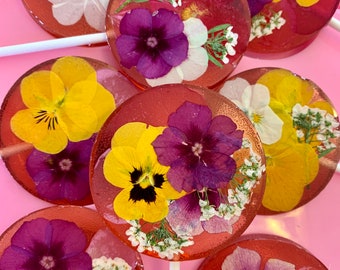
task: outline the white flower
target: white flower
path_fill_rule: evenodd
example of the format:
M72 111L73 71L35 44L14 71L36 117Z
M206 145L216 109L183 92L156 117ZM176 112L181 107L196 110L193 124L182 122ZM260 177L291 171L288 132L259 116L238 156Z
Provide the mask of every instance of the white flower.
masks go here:
M95 270L131 270L132 268L124 259L117 257L113 259L112 258L108 258L105 256L101 256L103 257L93 259L92 262L92 269Z
M81 18L84 14L86 20L89 25L98 31L105 31L105 22L106 12L109 0L48 0L52 5L52 10L53 16L60 24L68 26L77 23Z
M171 83L180 83L184 80L188 81L192 81L200 77L206 70L208 66L208 55L206 49L201 46L206 43L208 36L208 31L206 27L201 20L197 18L191 17L183 22L184 24L184 33L187 36L189 45L188 54L188 58L179 65L171 69L169 73L164 76L160 78L154 79L146 79L147 83L151 86L155 86L160 85Z
M255 127L259 135L262 142L266 144L272 144L276 142L281 138L283 122L273 111L269 106L270 98L270 94L268 89L266 86L259 84L251 85L245 80L241 78L237 78L234 80L226 82L220 91L222 95L228 98L238 106L243 111L244 111Z
M225 37L227 41L225 44L226 52L222 60L225 64L229 63L228 55L234 56L236 54L236 50L233 48L237 45L238 41L238 34L232 32L233 27L231 26L230 25L227 29L226 35Z

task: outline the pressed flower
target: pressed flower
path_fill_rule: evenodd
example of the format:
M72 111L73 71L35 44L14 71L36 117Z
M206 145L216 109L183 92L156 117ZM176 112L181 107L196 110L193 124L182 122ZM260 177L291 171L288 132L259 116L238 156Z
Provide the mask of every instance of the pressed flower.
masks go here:
M187 37L189 44L188 55L187 59L183 61L180 65L172 68L165 76L155 79L147 79L148 85L154 86L169 83L179 83L184 80L191 81L196 79L202 75L206 70L208 66L208 57L206 49L202 47L206 42L208 36L208 32L206 27L200 19L196 18L189 18L183 22L184 24L184 32Z
M298 205L305 189L307 185L315 179L319 169L319 162L317 154L310 144L298 143L296 139L291 139L285 142L277 142L276 144L268 145L264 145L264 150L266 154L266 169L267 175L266 186L262 202L263 205L267 208L274 211L289 211Z
M271 3L273 1L271 0L248 0L248 4L250 9L251 17L252 17L260 12L267 3Z
M318 3L320 1L318 0L296 0L296 2L299 6L304 7L309 7L314 5ZM280 2L282 0L273 0L274 3Z
M96 73L92 66L86 61L80 58L74 57L64 57L57 60L52 67L50 71L40 71L34 72L23 79L21 83L21 93L24 104L27 108L19 111L11 118L11 127L14 134L24 141L32 144L37 149L44 152L54 154L60 152L67 146L68 140L74 142L88 139L96 132L98 132L104 122L110 114L115 109L115 103L112 94L96 81Z
M261 262L261 258L260 256L256 251L245 248L244 248L237 246L233 253L227 256L223 262L221 268L223 270L236 270L243 269L252 270L256 270L260 269Z
M193 236L201 234L204 230L210 233L232 232L232 225L239 219L235 218L227 220L214 214L206 220L202 220L202 214L200 204L200 198L202 197L209 202L217 207L221 204L221 200L219 192L216 190L208 190L204 193L192 192L172 202L169 208L169 213L167 216L167 220L172 229L177 233L181 235L189 235Z
M269 106L270 98L269 90L266 86L259 84L251 85L245 80L241 78L236 78L235 80L227 81L219 92L228 98L236 104L246 114L253 124L259 134L261 141L266 144L271 144L277 142L281 138L283 122L274 112Z
M188 40L185 34L183 33L184 25L180 17L175 13L166 9L160 9L152 14L148 9L136 8L125 14L120 23L120 31L121 35L116 39L116 44L121 63L124 67L129 68L136 66L137 69L145 78L152 79L161 77L168 73L172 68L177 66L183 62L188 56Z
M168 200L176 199L183 195L175 190L168 181L166 175L168 167L159 164L154 150L150 143L163 131L164 127L158 127L148 126L144 123L136 122L131 122L118 129L112 139L111 149L104 161L104 174L107 180L113 185L122 189L119 194L115 197L113 204L114 210L118 216L126 220L135 220L142 219L149 222L154 222L162 220L168 214Z
M70 142L64 150L57 154L48 154L34 149L27 159L26 164L27 170L35 183L38 194L43 198L49 200L60 200L65 199L69 201L75 201L83 199L90 194L89 181L89 161L94 138L90 138L90 139L75 143Z
M0 269L13 270L23 269L28 270L54 270L58 269L69 270L92 270L92 262L91 258L85 251L87 244L87 239L84 233L75 223L59 219L49 220L42 218L38 218L33 220L25 222L22 225L13 236L11 240L11 244L4 252L0 260Z
M279 259L271 258L266 262L264 269L265 270L275 270L279 269L284 270L294 270L296 269L295 265L285 261ZM302 269L304 269L303 267ZM307 267L306 269L308 269Z
M48 0L52 5L52 10L53 16L60 24L68 26L75 24L84 16L88 24L92 27L98 31L105 31L105 19L106 11L108 4L109 0Z
M166 166L170 166L167 176L169 181L176 190L189 192L193 190L200 190L205 187L215 189L228 182L234 175L236 168L236 162L231 156L236 150L240 149L242 143L243 131L237 130L237 126L229 117L222 115L212 117L212 113L209 107L188 102L184 102L177 110L168 117L168 127L164 130L162 135L158 136L152 144L157 154L158 159L160 163Z

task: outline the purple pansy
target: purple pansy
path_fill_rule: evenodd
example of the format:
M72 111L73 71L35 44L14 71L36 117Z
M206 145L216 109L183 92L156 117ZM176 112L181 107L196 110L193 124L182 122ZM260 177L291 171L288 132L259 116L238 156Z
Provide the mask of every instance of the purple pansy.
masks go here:
M168 180L177 191L184 191L189 192L193 190L201 190L204 188L216 189L227 183L233 176L236 170L236 162L231 156L236 150L240 149L242 143L243 131L237 130L237 126L229 117L222 115L212 117L212 112L207 106L195 104L190 102L185 102L177 110L168 117L168 126L160 136L152 143L156 152L160 163L170 168L167 174Z
M47 200L60 200L65 199L72 202L83 199L90 194L89 181L89 163L92 146L94 141L94 137L90 138L90 139L78 142L69 142L68 146L61 152L57 154L48 154L34 149L27 160L26 164L27 170L35 183L38 194L43 198Z
M232 232L232 226L239 218L232 218L229 220L216 216L211 217L209 220L201 221L201 215L202 215L199 203L199 198L204 199L209 201L209 203L216 206L216 209L221 203L221 194L216 190L208 190L205 192L192 192L172 202L169 207L169 212L167 216L167 220L172 229L177 233L181 235L192 235L192 236L201 234L204 230L210 233Z
M121 64L126 68L130 68L136 66L137 70L146 78L153 79L161 77L168 73L172 68L182 63L187 58L188 52L188 40L186 36L183 32L184 28L184 24L179 15L166 9L160 9L152 14L148 9L140 8L136 8L125 14L120 23L120 31L121 35L116 39L116 45Z
M251 17L252 17L259 13L263 8L266 4L272 2L272 0L248 0L248 4L250 9Z
M75 223L59 219L49 220L42 218L38 218L33 220L25 222L22 225L13 236L11 240L11 244L4 252L0 260L0 269L13 270L23 269L28 270L92 270L92 262L91 258L85 251L87 244L87 239L84 233Z

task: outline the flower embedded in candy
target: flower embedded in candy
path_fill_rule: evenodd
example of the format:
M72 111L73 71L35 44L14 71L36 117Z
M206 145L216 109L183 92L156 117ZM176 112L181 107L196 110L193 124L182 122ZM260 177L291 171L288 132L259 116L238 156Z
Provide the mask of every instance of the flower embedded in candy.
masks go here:
M251 17L252 17L257 14L262 10L265 5L272 2L272 0L248 0L249 10L250 8Z
M49 220L42 218L38 218L33 220L24 222L11 239L11 244L3 253L0 259L0 269L13 270L21 269L30 270L52 270L56 269L71 270L92 270L92 262L91 258L85 251L87 244L87 239L84 233L75 223L59 219Z
M283 122L279 117L269 106L270 100L270 96L268 88L266 86L259 84L251 85L245 80L241 78L236 78L235 80L227 81L219 92L228 98L236 104L249 118L258 132L262 142L266 144L271 144L277 142L281 138Z
M89 162L94 138L93 138L75 143L69 142L67 147L64 150L57 154L48 154L34 149L28 157L26 163L26 167L29 174L35 183L38 194L43 198L49 200L61 200L65 199L72 202L83 199L90 194L89 181Z
M115 108L115 102L112 94L97 82L95 69L88 62L81 58L73 57L64 57L59 59L55 62L50 70L43 70L34 72L23 79L21 83L21 94L23 102L26 108L17 112L11 119L11 128L14 134L22 140L32 144L37 149L47 153L54 154L63 150L67 145L68 141L75 142L88 139L95 133L98 132L104 122Z
M215 189L226 184L234 175L236 168L235 160L231 156L236 150L240 149L242 143L243 131L237 130L237 126L229 117L221 115L212 117L212 113L209 107L188 102L184 102L177 110L168 117L168 126L159 137L158 136L152 144L157 154L159 162L165 166L171 166L167 174L168 180L177 191L183 191L190 192L193 190L200 190L205 187Z
M163 131L164 127L155 127L139 122L131 122L120 127L115 133L112 139L110 151L106 157L104 163L104 174L107 181L121 190L115 198L113 204L115 213L120 217L126 220L137 220L142 219L149 222L154 222L162 220L168 213L168 201L174 199L181 197L183 193L177 192L169 183L166 175L169 167L159 164L154 150L150 143Z
M105 19L106 11L109 1L110 0L48 0L52 5L52 10L53 16L60 24L68 26L71 25L76 24L82 17L84 14L85 19L89 25L98 31L105 31Z
M175 13L166 9L160 9L152 14L148 9L140 8L136 8L125 14L120 23L120 31L121 35L116 39L116 45L121 64L127 68L136 67L139 72L147 79L153 79L161 77L168 73L172 68L177 66L183 62L188 56L188 40L185 34L183 33L184 25L180 17Z
M261 258L259 254L255 251L237 246L233 253L227 256L223 262L221 268L223 270L236 270L243 269L256 270L260 269L261 262Z
M188 55L187 59L177 66L173 67L167 74L159 78L153 79L147 79L148 85L154 86L169 83L181 83L183 80L190 81L194 80L201 76L207 69L208 65L208 55L206 49L202 46L206 43L208 36L208 31L206 27L200 19L191 17L183 22L184 24L184 32L188 38L189 46L188 51Z
M298 5L302 7L310 7L318 3L320 1L318 0L295 0ZM274 3L282 1L280 0L273 0Z

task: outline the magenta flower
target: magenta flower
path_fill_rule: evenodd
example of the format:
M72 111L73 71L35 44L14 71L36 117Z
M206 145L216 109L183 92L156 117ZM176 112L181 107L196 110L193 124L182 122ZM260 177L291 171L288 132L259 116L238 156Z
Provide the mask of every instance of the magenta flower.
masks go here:
M83 199L90 194L89 181L89 161L94 138L90 138L90 139L78 142L69 142L68 146L61 152L57 154L48 154L34 149L27 160L26 164L27 170L36 185L37 193L43 198L47 200L58 200L65 199L71 201L75 201Z
M130 68L136 66L137 70L146 78L153 79L164 76L174 67L182 63L187 58L188 50L188 41L186 36L183 32L184 28L183 22L177 14L166 9L160 9L152 14L148 9L136 8L125 14L120 23L120 31L121 35L116 39L116 45L121 64L126 68Z
M248 4L250 9L251 14L251 18L252 17L259 13L263 8L266 4L272 2L272 0L248 0Z
M167 220L172 229L178 234L183 235L192 235L192 236L201 234L204 230L210 233L232 232L232 225L236 222L238 218L232 218L229 220L216 216L211 217L209 220L201 221L202 214L201 209L199 203L200 198L206 200L208 200L210 204L215 205L217 209L221 203L221 194L216 190L207 190L206 193L200 192L192 192L172 202L169 207L169 212L167 216Z
M84 233L75 223L57 219L53 220L49 220L42 218L38 218L24 223L13 236L11 240L11 244L4 252L0 260L0 269L9 270L92 270L92 262L91 258L85 251L87 244L87 239Z
M217 189L230 181L234 174L236 169L236 162L231 156L236 150L240 149L242 143L243 131L237 130L236 124L228 117L223 115L219 115L212 118L212 112L207 106L186 102L168 117L168 126L161 135L156 138L153 144L160 163L170 168L167 174L168 180L177 191L184 191L189 192L193 190L201 191L204 187L212 189Z

